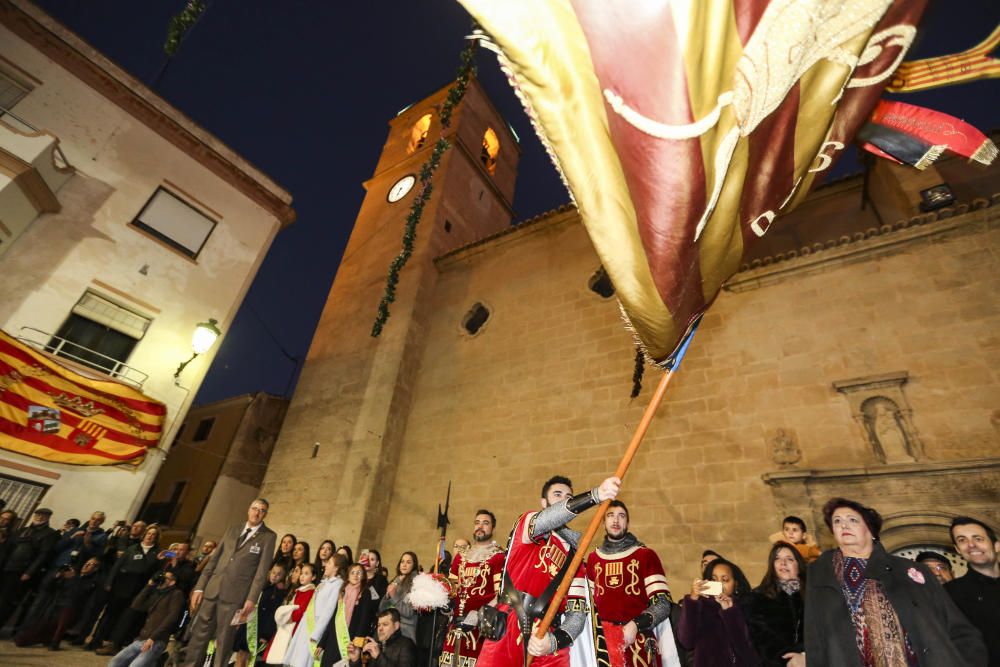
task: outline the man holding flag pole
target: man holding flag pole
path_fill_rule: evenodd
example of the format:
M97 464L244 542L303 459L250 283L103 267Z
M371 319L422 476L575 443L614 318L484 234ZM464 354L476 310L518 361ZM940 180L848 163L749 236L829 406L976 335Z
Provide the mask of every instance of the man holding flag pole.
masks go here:
M559 606L561 621L539 636L531 635L552 599L558 586L573 564L580 534L566 526L582 512L617 497L622 481L617 477L606 478L598 487L574 497L571 480L557 475L542 486L541 512L527 512L519 517L511 534L499 600L496 607L483 607L480 611L480 628L486 638L476 667L513 667L523 664L529 654L538 660L538 667L570 667L570 649L589 621L590 596L582 564L577 560L565 604Z

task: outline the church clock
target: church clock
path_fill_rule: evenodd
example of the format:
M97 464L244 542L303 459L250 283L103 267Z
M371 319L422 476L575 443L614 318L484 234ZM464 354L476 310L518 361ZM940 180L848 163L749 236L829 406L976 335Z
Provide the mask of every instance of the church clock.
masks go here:
M387 196L387 202L392 203L397 202L407 195L415 183L416 179L412 173L401 178L394 183L389 190Z

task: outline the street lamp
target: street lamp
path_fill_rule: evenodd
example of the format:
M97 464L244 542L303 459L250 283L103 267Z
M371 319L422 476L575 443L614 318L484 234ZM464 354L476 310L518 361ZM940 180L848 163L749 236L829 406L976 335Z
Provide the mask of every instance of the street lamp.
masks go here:
M200 354L207 352L212 346L221 334L221 330L217 326L217 319L211 318L206 322L202 322L196 325L191 342L193 353L191 357L179 365L174 375L174 379L178 379L180 375L188 364L192 361Z

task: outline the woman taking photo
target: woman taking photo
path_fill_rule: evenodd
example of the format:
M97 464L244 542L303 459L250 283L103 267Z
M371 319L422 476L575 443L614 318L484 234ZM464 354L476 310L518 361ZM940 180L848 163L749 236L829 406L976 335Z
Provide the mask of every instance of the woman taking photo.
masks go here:
M878 540L883 520L878 512L853 500L833 498L823 508L824 519L839 547L826 552L810 567L807 588L805 648L809 667L950 667L955 666L978 667L987 665L987 653L980 634L960 612L929 570L921 564L888 554Z
M760 584L751 594L747 614L747 619L752 643L764 667L804 667L804 610L803 599L806 565L799 551L789 543L778 541L772 546L768 558L768 570Z
M744 609L749 599L750 586L740 568L725 559L719 558L707 564L702 579L695 580L692 585L691 593L683 598L677 637L681 644L692 652L691 667L715 667L719 665L735 665L741 667L758 667L761 663L751 644ZM713 586L717 591L720 587L722 592L712 593Z
M406 599L411 589L413 579L419 572L419 564L415 553L408 551L402 554L396 568L396 576L388 586L385 597L380 603L379 612L391 607L396 608L400 615L401 623L400 632L405 636L416 642L416 630L418 615L416 611Z

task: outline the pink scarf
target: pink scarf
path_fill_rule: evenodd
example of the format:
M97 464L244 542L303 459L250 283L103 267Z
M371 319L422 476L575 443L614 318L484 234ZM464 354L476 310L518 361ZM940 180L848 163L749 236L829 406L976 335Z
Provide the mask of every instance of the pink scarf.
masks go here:
M350 584L344 587L344 601L345 619L348 627L350 624L354 608L358 601L360 595L361 589L360 585L355 586Z

